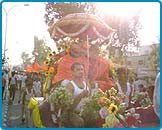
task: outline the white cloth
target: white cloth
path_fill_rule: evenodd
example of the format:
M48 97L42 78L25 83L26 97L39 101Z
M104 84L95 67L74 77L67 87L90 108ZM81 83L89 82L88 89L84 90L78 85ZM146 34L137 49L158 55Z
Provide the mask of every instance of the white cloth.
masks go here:
M42 93L41 90L41 82L39 81L34 81L33 83L33 87L37 97L40 97Z
M125 101L127 108L129 104L129 98L131 91L130 83L128 82L127 81L127 86L126 97Z
M21 77L22 83L21 81L21 86L22 88L25 87L26 83L25 85L25 82L27 78L27 76L25 75Z
M86 84L83 80L84 88L83 89L79 88L74 81L70 81L74 88L74 95L73 96L75 97L82 93L85 89L86 91ZM85 103L85 98L82 98L81 100L75 109L75 111L80 112L82 109Z
M123 92L119 83L120 82L115 82L116 85L119 92L123 93Z
M65 86L66 88L67 84L71 81L66 79L61 82L61 86Z
M72 84L74 88L74 95L72 96L76 97L77 96L85 90L86 90L86 84L83 80L84 88L83 89L79 88L74 81L70 81Z
M14 76L12 77L11 78L10 85L15 85L16 83L16 77Z
M32 96L33 98L34 91L33 93L33 89L32 88L30 93L26 88L26 92L27 94L25 96L26 101L29 101Z
M138 80L137 80L133 82L134 90L133 92L134 94L139 92L138 84L139 86Z
M93 88L92 87L91 92L92 97L98 90L98 84L99 83L95 82L95 88Z

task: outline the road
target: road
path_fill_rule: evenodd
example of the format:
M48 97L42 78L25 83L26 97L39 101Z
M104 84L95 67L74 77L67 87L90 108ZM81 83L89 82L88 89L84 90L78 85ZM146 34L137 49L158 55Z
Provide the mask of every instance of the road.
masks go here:
M15 96L15 98L13 103L9 102L8 105L8 111L6 115L7 115L7 116L6 120L7 118L6 126L4 127L9 128L26 128L26 123L24 122L22 122L21 113L21 104L18 104L18 100L19 94L20 93L19 90L17 90ZM3 119L4 121L4 116L5 112L4 112L6 108L6 102L4 99L3 104Z

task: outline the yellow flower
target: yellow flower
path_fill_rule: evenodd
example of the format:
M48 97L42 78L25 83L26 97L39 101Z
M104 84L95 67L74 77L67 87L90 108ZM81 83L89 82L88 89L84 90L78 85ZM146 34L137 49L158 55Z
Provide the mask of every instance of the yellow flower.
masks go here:
M97 92L100 96L105 94L104 93L100 88L99 88Z
M54 51L51 53L54 55L56 55L56 52Z
M115 100L116 104L121 104L123 102L122 99L121 99L118 97L117 96Z
M114 64L110 58L110 69L113 70L114 70L115 66L114 68Z
M67 54L71 53L70 52L70 48L67 48L66 51Z
M57 51L61 51L61 47L56 48L59 50Z
M46 65L49 65L50 62L47 60L43 63Z
M118 108L115 104L111 103L108 109L110 114L112 114L116 115L117 111L118 113Z
M102 128L108 128L108 126L105 122L103 125L102 123Z
M68 47L67 43L66 45L65 43L64 48L67 49Z
M104 106L108 106L110 104L110 100L108 98L104 97L100 97L98 101L98 103L101 107Z
M46 71L45 74L45 76L49 77L48 76L50 75L48 71Z
M108 91L109 95L111 96L115 96L117 94L117 90L113 87L109 90Z
M49 53L48 56L50 58L54 55L51 53Z
M116 99L116 97L115 96L111 96L109 97L111 101L115 101Z
M54 67L50 67L49 70L50 73L54 73Z
M79 38L75 38L75 42L79 42Z

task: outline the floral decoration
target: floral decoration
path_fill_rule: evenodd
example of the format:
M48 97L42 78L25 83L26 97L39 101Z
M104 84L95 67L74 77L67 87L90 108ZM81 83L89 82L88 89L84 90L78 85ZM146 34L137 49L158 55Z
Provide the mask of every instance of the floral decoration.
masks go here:
M130 109L130 111L126 110L125 97L126 97L123 93L117 92L117 90L116 89L112 87L111 89L105 92L104 92L100 89L92 96L87 98L84 106L80 113L81 116L85 117L85 115L87 115L91 113L95 115L95 118L96 122L95 127L110 128L116 128L131 127L136 125L135 123L135 125L129 122L129 119L132 118L138 122L139 116L135 113L134 109Z

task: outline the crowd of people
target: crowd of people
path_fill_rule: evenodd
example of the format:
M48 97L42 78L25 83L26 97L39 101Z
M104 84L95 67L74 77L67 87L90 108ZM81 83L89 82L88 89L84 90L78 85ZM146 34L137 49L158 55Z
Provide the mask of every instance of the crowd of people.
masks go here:
M37 73L27 73L23 71L17 72L19 71L15 71L3 70L2 73L2 100L8 100L11 104L14 102L21 103L22 108L22 112L21 117L23 122L26 120L24 119L28 117L24 115L28 115L27 106L31 97L42 97L43 91L43 86L45 78L45 76L41 74ZM15 99L15 95L16 91L19 91L17 99L19 100L17 100ZM27 122L30 119L26 119Z

